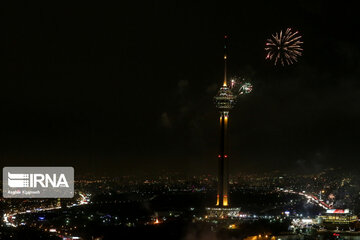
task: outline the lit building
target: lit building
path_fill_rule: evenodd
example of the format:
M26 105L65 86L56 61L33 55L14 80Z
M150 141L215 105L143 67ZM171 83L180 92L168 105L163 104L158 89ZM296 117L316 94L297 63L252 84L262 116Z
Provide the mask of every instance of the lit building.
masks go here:
M328 209L330 210L326 210L326 212L324 215L320 215L319 218L321 225L322 225L326 228L330 229L334 228L345 227L345 228L352 227L358 220L357 216L353 214L348 210L350 209Z

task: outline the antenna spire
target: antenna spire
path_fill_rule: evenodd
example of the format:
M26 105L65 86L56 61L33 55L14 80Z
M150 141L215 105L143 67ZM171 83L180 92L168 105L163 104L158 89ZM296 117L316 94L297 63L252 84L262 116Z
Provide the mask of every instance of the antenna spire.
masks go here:
M227 46L228 36L226 35L224 35L224 81L223 86L227 86Z

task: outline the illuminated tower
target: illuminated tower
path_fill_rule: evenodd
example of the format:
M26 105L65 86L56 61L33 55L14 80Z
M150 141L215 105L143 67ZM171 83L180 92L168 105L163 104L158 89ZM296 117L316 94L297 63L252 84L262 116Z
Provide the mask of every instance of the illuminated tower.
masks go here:
M228 185L229 179L228 163L229 159L228 148L228 131L229 111L234 107L237 96L233 94L233 93L228 85L227 78L227 37L225 34L224 55L224 80L222 86L215 97L214 96L216 106L220 113L220 146L218 158L218 182L217 197L217 201L216 205L220 207L225 207L229 206L229 189Z

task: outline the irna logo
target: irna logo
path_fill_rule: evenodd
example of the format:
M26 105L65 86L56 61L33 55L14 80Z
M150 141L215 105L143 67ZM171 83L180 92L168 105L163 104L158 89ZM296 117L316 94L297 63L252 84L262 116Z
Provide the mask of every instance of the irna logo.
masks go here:
M64 174L39 174L19 174L17 173L15 174L8 172L8 186L12 188L34 188L41 187L46 188L50 186L55 188L64 187L69 187L68 183Z
M34 167L31 166L27 167L3 167L3 194L4 198L72 198L74 195L74 167Z

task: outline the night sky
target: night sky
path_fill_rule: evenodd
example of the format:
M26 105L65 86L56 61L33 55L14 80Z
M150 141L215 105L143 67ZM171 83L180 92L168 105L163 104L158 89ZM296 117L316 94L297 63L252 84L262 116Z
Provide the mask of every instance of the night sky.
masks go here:
M242 97L230 114L230 155L231 173L254 171L264 172L272 170L291 171L295 169L303 172L318 171L326 167L359 167L360 147L360 63L358 7L342 1L332 5L326 1L220 1L145 1L94 1L52 1L21 3L13 2L2 9L1 47L0 108L0 166L27 165L73 165L77 174L119 175L126 174L140 174L165 170L215 174L219 142L218 113L212 99L223 81L223 36L226 32L230 36L229 57L229 76L243 76L252 81L255 90L249 95ZM303 55L295 65L277 68L265 60L264 43L271 34L288 27L298 30L304 38Z

